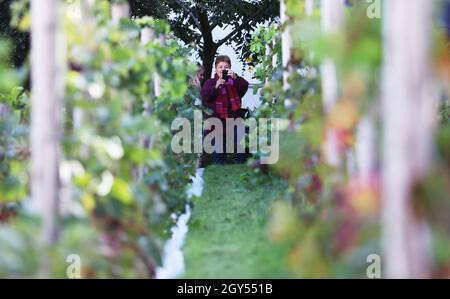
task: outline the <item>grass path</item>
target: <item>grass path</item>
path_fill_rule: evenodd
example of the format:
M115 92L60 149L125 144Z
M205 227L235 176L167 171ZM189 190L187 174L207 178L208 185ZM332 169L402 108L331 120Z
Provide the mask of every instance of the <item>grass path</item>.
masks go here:
M282 248L273 246L267 238L266 228L270 213L270 204L282 194L283 187L278 179L269 178L255 173L245 165L235 165L215 166L208 166L204 173L204 188L202 196L195 199L189 224L189 230L184 248L186 271L183 278L283 278L288 276L282 264L284 253Z

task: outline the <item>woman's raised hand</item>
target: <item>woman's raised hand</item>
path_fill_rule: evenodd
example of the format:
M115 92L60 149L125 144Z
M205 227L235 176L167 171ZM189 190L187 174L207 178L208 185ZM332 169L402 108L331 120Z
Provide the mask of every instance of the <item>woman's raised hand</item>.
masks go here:
M235 74L233 70L229 69L228 72L228 76L233 77L231 78L236 79L237 77L237 75Z
M215 87L216 89L220 87L220 85L222 85L226 83L226 81L220 78L219 78L216 83Z

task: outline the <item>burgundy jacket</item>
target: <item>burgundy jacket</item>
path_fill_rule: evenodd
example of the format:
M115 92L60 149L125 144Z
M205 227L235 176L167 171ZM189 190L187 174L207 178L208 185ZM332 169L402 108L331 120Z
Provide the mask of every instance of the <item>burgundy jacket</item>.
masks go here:
M219 117L215 110L215 102L217 98L218 91L215 87L217 80L216 75L215 78L208 79L203 85L201 89L201 93L202 101L203 106L208 108L214 111L214 115L208 117ZM235 75L238 77L234 81L234 85L239 95L242 99L246 92L247 92L249 83L242 77Z

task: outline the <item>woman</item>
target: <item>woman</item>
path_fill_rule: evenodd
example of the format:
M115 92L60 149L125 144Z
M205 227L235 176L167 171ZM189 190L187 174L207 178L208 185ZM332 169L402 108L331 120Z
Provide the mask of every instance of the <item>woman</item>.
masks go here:
M204 75L205 71L204 67L199 64L197 64L197 71L194 77L191 79L190 84L195 87L198 91L200 91L204 81Z
M213 162L216 164L224 164L226 161L226 137L225 130L226 126L225 122L226 118L233 118L233 112L237 112L242 107L242 98L248 90L248 82L243 78L237 75L231 68L231 59L227 56L223 55L217 57L215 63L215 73L214 78L206 80L201 90L202 102L205 107L213 111L213 114L208 117L217 117L222 121L223 131L222 137L223 153L213 152ZM236 153L237 146L237 131L235 127L234 137L235 151L234 159L236 163L244 163L246 156L244 153ZM222 77L226 74L227 78ZM214 140L214 143L219 140Z
M195 101L195 107L201 106L202 104L201 97L200 95L201 89L205 81L204 75L205 71L204 67L199 64L197 64L197 71L190 81L190 85L194 88L196 100ZM199 158L199 162L198 167L200 168L204 168L210 164L212 159L211 154L209 154L205 152L202 152ZM206 136L204 131L203 133L202 139L202 143L204 138ZM204 112L203 114L203 118L204 120L207 116Z

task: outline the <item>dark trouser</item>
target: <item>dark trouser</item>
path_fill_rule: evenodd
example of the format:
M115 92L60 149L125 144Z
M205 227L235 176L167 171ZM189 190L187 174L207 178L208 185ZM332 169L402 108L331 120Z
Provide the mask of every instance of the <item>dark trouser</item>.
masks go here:
M222 142L223 148L222 153L221 153L214 151L212 155L213 163L216 164L225 164L226 162L226 146L227 142L226 133L226 124L224 120L222 120L223 126ZM240 164L245 163L247 158L247 154L245 152L243 153L238 153L238 142L240 142L240 140L238 140L238 129L235 125L233 129L234 131L234 135L233 133L234 141L234 146L232 155L235 163ZM216 143L215 137L212 141L212 143L215 147ZM231 138L231 136L228 137Z

